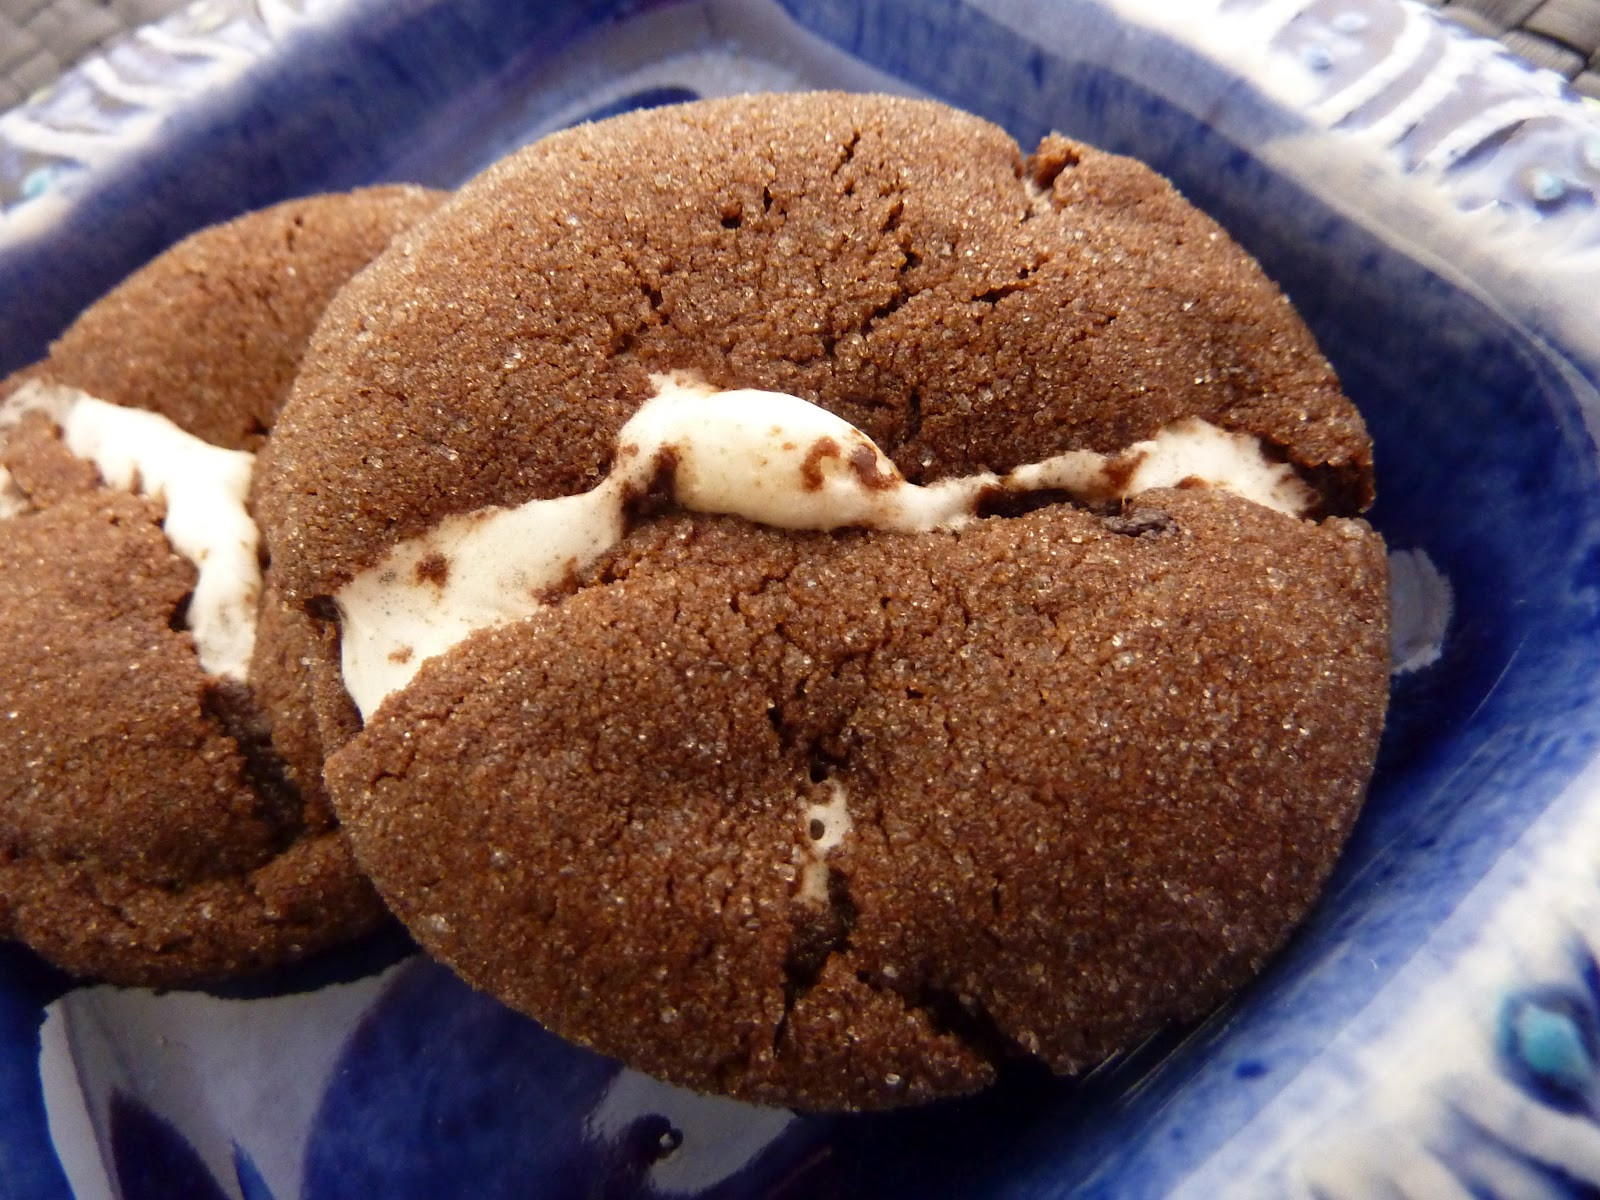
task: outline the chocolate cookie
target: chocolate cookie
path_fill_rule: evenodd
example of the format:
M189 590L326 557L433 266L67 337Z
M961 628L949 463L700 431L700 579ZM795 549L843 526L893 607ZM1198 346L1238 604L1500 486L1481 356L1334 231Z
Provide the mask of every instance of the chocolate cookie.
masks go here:
M373 928L383 910L352 861L321 784L322 751L299 647L310 623L278 602L269 571L263 579L249 497L254 457L287 394L311 330L335 290L441 198L420 188L394 187L289 202L195 234L159 257L85 312L42 361L1 384L0 669L7 700L0 728L0 935L19 939L75 973L126 983L170 986L211 980L288 961Z
M318 676L330 791L365 867L422 944L472 981L576 1040L687 1086L803 1108L887 1107L980 1088L1009 1055L1076 1072L1170 1021L1194 1018L1248 978L1290 933L1330 868L1366 789L1387 697L1386 579L1382 541L1356 516L1371 498L1371 450L1361 421L1285 299L1224 233L1142 165L1051 136L1028 158L997 128L937 105L876 96L751 96L633 114L552 136L496 165L407 235L331 304L265 460L261 516L287 595L323 631Z

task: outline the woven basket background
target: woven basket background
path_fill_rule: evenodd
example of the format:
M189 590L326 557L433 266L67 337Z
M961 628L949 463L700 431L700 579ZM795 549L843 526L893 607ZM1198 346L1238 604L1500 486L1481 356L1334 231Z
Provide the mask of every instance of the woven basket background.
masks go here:
M1473 31L1500 39L1507 47L1537 65L1557 71L1572 81L1578 92L1600 99L1600 0L1424 0Z
M113 37L179 9L187 0L0 0L0 111L13 107Z
M16 105L111 38L178 9L186 0L0 0L0 111ZM1584 94L1600 98L1600 0L1424 0L1475 32L1501 39L1511 49L1540 66L1561 72Z

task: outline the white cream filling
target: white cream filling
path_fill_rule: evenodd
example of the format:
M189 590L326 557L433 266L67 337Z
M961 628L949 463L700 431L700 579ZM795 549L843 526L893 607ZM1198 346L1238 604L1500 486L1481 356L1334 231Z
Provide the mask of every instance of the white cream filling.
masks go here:
M919 486L908 482L865 434L841 418L792 395L748 389L717 391L675 375L653 377L658 390L620 430L613 470L590 492L447 517L427 533L401 543L335 594L341 617L343 679L364 718L369 718L386 696L408 684L425 660L449 650L476 630L525 618L540 609L548 592L607 553L624 535L626 504L670 472L671 497L686 510L733 515L787 529L826 530L849 526L907 533L957 529L975 520L980 501L994 493L1060 489L1085 502L1116 501L1153 488L1185 484L1220 488L1296 517L1307 512L1315 497L1289 465L1267 460L1257 439L1186 418L1115 455L1076 450L1000 475L985 473Z
M13 428L30 412L42 412L58 425L69 452L94 464L107 485L155 499L166 504L162 527L174 550L197 567L198 577L186 616L202 668L211 673L245 682L254 645L261 578L258 530L246 507L255 456L217 447L187 433L160 414L113 405L72 388L32 381L0 404L0 437ZM8 494L0 505L0 518L13 517L26 510L7 475Z
M802 812L810 853L810 860L802 870L800 895L804 899L821 905L828 901L826 859L829 853L843 842L853 829L853 821L848 808L848 797L845 788L836 780L828 780L832 796L826 803L807 803Z

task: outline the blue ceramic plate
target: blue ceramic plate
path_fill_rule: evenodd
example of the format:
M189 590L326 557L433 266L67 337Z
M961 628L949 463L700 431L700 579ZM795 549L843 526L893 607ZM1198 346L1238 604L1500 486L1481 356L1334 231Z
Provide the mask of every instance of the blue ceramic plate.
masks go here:
M1014 1078L979 1098L889 1116L808 1118L689 1095L567 1046L394 944L370 944L239 992L166 995L68 984L24 952L0 952L0 1197L381 1197L1408 1196L1593 1196L1600 1184L1600 493L1594 430L1600 415L1600 117L1561 84L1395 0L784 0L606 3L602 0L205 0L132 38L0 123L0 372L34 359L79 307L187 230L293 194L394 178L450 186L535 135L587 117L727 91L826 86L929 94L999 121L1026 146L1053 128L1148 160L1230 228L1294 298L1374 430L1381 498L1372 515L1394 551L1397 668L1392 713L1370 802L1323 903L1267 975L1198 1029L1174 1030L1077 1082Z

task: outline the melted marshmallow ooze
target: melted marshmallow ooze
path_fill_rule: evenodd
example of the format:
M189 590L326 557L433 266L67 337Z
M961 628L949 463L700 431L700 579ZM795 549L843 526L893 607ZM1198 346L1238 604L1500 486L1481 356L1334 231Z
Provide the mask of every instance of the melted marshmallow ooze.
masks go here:
M0 408L0 437L31 412L41 412L61 428L64 443L73 455L93 463L107 485L165 502L162 529L175 551L197 567L197 579L186 617L204 671L245 682L254 645L261 580L258 528L246 508L255 456L217 447L189 434L160 414L111 404L73 388L33 382L17 390ZM0 518L16 516L28 509L14 497L0 507Z
M344 684L366 719L387 695L407 685L425 660L452 648L476 630L525 618L543 606L542 596L607 553L624 535L626 502L648 490L670 461L672 498L686 510L733 515L780 528L821 531L850 526L909 533L955 530L975 520L979 502L994 493L1062 489L1083 502L1113 502L1155 488L1199 481L1296 517L1308 512L1315 498L1289 465L1267 460L1257 439L1187 418L1114 455L1075 450L1001 475L982 473L921 486L910 483L866 435L838 416L792 395L748 389L717 391L677 376L653 376L657 391L620 430L612 472L590 492L449 516L425 534L399 544L338 591Z

